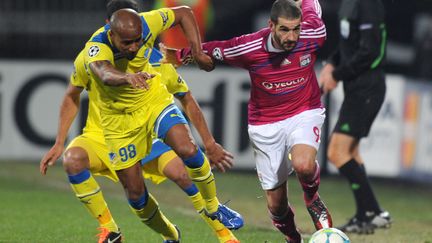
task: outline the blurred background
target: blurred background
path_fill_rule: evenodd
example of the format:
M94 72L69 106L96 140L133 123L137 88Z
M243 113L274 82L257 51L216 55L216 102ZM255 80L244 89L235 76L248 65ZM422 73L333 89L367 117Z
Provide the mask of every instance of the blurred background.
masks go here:
M104 23L106 0L1 0L0 5L0 146L0 159L38 159L54 143L58 117L58 108L72 68L71 63L91 34ZM431 93L432 75L432 0L401 1L397 0L383 0L387 11L388 41L387 56L388 90L385 103L368 139L362 142L367 145L362 146L372 175L428 182L432 182L432 101ZM246 105L249 95L248 74L242 70L225 67L210 73L202 72L194 68L180 68L179 72L184 76L201 105L217 140L236 155L237 169L253 169L252 155L247 136ZM255 31L267 25L269 10L273 1L227 0L157 0L153 1L138 1L144 11L164 6L189 5L195 12L204 40L220 40ZM338 30L337 11L340 0L321 1L323 15L327 28L328 39L319 54L319 59L325 59L337 44ZM342 97L340 89L326 99L329 121L328 130L332 128ZM186 45L177 30L169 31L161 40L169 46L180 47ZM83 97L82 110L71 132L71 138L79 133L85 123L87 98ZM321 159L325 172L330 171L325 160ZM317 61L316 70L320 68L321 62ZM321 147L326 147L326 136Z
M0 210L0 219L9 218L9 224L0 224L0 242L88 242L91 230L83 227L94 226L71 192L60 164L51 170L46 179L38 175L38 163L55 141L59 107L71 73L73 60L93 32L104 24L106 0L0 0L0 166L0 207L10 210ZM353 242L432 242L432 212L431 207L432 159L432 0L383 0L387 13L388 42L387 51L387 90L386 99L367 139L362 141L361 151L382 203L395 219L395 224L390 231L381 231L372 237L352 236ZM266 214L265 203L255 173L252 152L247 133L247 106L250 86L247 71L222 66L208 74L193 67L182 67L178 70L188 83L192 92L200 104L216 140L235 155L235 172L217 175L219 188L223 199L234 199L232 205L245 215L249 225L239 235L245 242L278 242L280 236L274 230ZM157 0L140 2L143 11L164 6L189 5L194 9L204 40L221 40L255 31L267 25L269 11L273 0ZM325 159L327 136L333 127L343 96L340 88L323 99L328 111L319 158L324 174L321 191L333 212L335 223L339 224L351 215L354 206L346 181L336 176L337 172ZM340 0L320 0L327 29L328 40L318 55L323 61L337 45L338 30L337 11ZM183 196L178 189L162 187L164 191L159 192L162 204L173 205L174 214L179 214L177 198ZM74 210L84 219L75 223L75 215L70 216L71 224L66 227L63 222L53 221L51 226L45 220L56 220L57 216L45 216L59 206L58 212ZM78 134L85 123L88 98L83 94L80 113L70 132L69 140ZM112 184L107 191L115 197L110 204L126 207L120 187ZM307 233L314 233L307 212L298 210L300 226ZM185 45L175 31L160 38L171 47ZM124 228L131 231L130 242L140 239L141 225L133 226ZM304 208L299 189L295 187L290 193L297 196L291 202L299 208ZM170 199L165 191L180 193ZM124 207L126 218L136 223ZM59 196L66 199L61 203L55 203ZM321 60L316 63L317 72L321 67ZM179 218L189 217L191 213L185 215L181 212ZM41 238L33 238L36 230ZM22 220L31 220L23 227ZM48 231L51 239L43 237ZM189 222L185 222L181 227L188 227ZM74 241L63 240L81 237ZM30 207L26 202L36 202ZM111 191L112 186L116 188L115 194ZM85 231L82 235L73 233ZM21 214L23 208L29 209Z
M106 0L13 0L1 0L0 5L0 50L1 58L25 59L72 60L95 29L104 24ZM432 69L429 65L432 58L432 0L414 0L410 1L394 0L383 0L387 13L387 23L389 40L388 45L388 72L397 73L428 79L432 79ZM193 7L202 28L206 40L227 39L238 35L255 31L267 25L268 15L272 1L266 0L212 0L147 0L139 1L143 10L149 10L156 7L182 5L188 5ZM328 39L326 45L321 52L321 57L327 56L330 50L336 45L338 33L337 12L340 0L322 0L323 15L327 28Z

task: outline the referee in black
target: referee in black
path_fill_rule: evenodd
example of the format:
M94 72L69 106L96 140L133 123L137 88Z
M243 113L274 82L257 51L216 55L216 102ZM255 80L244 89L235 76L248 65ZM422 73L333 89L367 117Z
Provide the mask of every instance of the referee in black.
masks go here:
M361 138L366 137L379 110L384 100L386 90L384 64L386 45L385 11L381 0L342 0L338 15L339 25L339 46L328 59L319 76L319 81L324 93L330 92L341 82L343 83L344 99L336 125L331 136L327 152L328 158L348 180L355 199L357 211L353 217L344 225L338 228L346 232L353 233L373 233L375 228L385 228L390 226L391 221L389 213L381 209L368 180L363 160L359 153L359 145Z

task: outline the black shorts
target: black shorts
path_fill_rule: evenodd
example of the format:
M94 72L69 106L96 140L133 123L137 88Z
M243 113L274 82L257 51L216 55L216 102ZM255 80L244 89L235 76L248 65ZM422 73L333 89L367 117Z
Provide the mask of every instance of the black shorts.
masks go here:
M346 134L358 139L368 136L371 127L384 101L386 88L384 79L381 75L373 77L369 76L367 82L375 82L375 84L368 87L366 90L359 87L355 90L351 89L346 89L344 86L345 96L339 113L339 117L335 126L334 132ZM371 78L376 80L372 81Z

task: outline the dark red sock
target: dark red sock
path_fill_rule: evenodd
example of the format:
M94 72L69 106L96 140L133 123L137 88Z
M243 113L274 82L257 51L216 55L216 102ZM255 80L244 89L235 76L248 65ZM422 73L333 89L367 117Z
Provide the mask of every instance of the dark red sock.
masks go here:
M298 231L297 230L294 219L294 215L293 211L290 206L289 208L288 206L287 211L284 215L280 216L277 216L271 215L273 225L289 239L295 242L299 242L301 241L301 237Z

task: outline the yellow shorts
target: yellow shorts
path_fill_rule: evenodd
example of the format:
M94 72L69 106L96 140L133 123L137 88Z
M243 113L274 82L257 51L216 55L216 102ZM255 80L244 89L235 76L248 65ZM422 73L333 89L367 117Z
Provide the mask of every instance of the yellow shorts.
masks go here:
M147 155L149 154L152 146L152 130L153 125L150 125L148 112L150 111L144 107L135 111L119 114L105 114L101 115L102 123L104 130L105 139L109 152L109 157L113 170L119 170L131 167Z
M104 138L102 134L97 134L89 133L78 136L71 141L67 147L66 150L73 147L79 147L83 149L88 153L89 165L91 173L98 176L105 176L116 182L119 180L109 160L109 151L104 141ZM163 174L163 170L168 163L177 156L172 150L166 152L157 158L147 163L143 167L144 178L149 179L152 183L159 184L167 178Z

